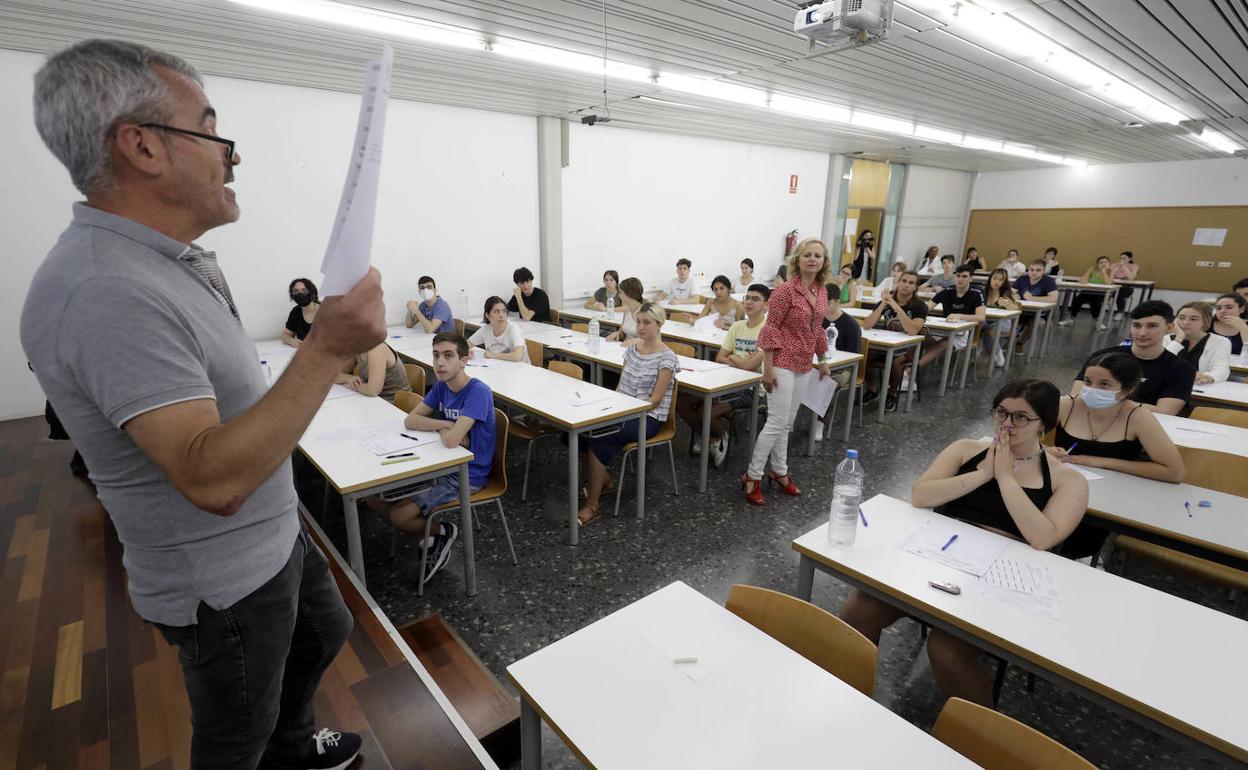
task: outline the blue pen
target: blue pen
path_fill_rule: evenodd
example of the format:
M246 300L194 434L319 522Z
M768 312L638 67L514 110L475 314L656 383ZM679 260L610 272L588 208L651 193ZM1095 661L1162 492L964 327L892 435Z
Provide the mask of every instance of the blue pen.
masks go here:
M954 533L941 549L942 552L949 548L958 538L958 534Z
M1190 503L1189 501L1185 501L1184 506L1188 516L1192 518L1192 514L1190 510Z
M860 518L864 527L869 526L863 510L860 506L859 511Z
M1067 455L1073 454L1074 450L1078 447L1079 442L1075 440L1067 450Z

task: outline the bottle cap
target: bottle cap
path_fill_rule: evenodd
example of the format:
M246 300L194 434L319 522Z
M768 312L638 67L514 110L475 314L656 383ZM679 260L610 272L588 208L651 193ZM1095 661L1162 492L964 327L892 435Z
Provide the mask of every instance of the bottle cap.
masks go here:
M847 458L852 459L858 459L858 450L854 449L847 449Z

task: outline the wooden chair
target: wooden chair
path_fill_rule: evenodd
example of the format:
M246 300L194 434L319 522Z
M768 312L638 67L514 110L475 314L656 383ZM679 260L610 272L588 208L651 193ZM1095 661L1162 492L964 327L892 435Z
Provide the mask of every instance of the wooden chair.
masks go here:
M453 319L455 330L457 334L461 336L465 336L465 322L461 319Z
M422 400L421 395L413 391L400 391L395 393L394 403L396 407L409 414Z
M539 368L543 366L545 353L543 344L526 338L525 343L530 363Z
M561 324L561 320L560 311L555 309L550 309L549 313L550 317L550 323L557 326Z
M674 311L667 313L667 319L678 322L692 325L697 318L692 314L687 312Z
M691 345L686 343L671 341L672 342L664 341L668 348L678 355L690 358L697 358L695 348Z
M739 584L732 587L726 605L727 609L770 636L869 697L873 697L876 679L877 646L838 617L811 603L770 589Z
M521 498L524 502L527 498L527 487L532 453L535 441L544 437L557 435L561 432L553 426L545 425L535 420L531 422L512 421L509 428L512 437L527 442ZM584 372L578 365L569 362L553 360L547 365L550 370L577 380L584 380Z
M1203 406L1194 408L1189 418L1220 424L1244 428L1248 428L1248 411Z
M657 446L666 445L668 452L673 485L673 495L679 495L679 491L674 460L674 453L673 442L676 434L677 416L676 405L679 387L674 384L667 420L662 424L654 436L646 440L647 450ZM618 516L620 501L627 474L629 461L633 453L637 451L638 446L637 442L631 442L623 447L623 457L619 482L616 486L616 496L613 516Z
M404 364L404 368L406 372L411 390L419 396L423 396L426 392L425 385L425 371L423 367L417 364Z
M579 332L588 334L588 323L571 323L571 329L575 332Z
M1095 766L1063 745L1034 729L996 711L959 698L949 698L932 729L932 736L986 770L1095 770Z
M1189 484L1241 497L1248 497L1248 457L1220 452L1212 450L1180 446L1179 450L1186 470L1184 481Z
M493 503L497 506L513 565L518 563L501 499L507 490L506 457L510 421L504 411L495 407L495 443L493 460L489 477L485 486L470 497L472 516L475 522L476 510L481 505ZM439 515L449 512L458 511L460 503L457 499L427 512L430 527L436 522ZM421 546L420 579L418 585L418 595L423 596L424 579L428 549Z

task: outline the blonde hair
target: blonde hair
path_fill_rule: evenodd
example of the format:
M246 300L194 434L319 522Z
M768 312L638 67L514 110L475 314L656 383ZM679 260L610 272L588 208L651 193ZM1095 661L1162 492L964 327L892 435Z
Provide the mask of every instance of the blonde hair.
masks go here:
M793 252L787 256L786 261L788 278L792 279L800 276L800 268L798 264L799 257L812 245L818 245L822 251L824 256L823 265L815 277L815 284L820 285L826 284L829 280L829 276L832 270L831 261L828 248L822 240L815 238L807 238L798 243Z
M633 314L635 319L644 315L649 317L661 326L666 321L666 315L664 309L656 303L648 302L643 302Z
M1194 309L1202 318L1203 331L1209 331L1214 319L1214 311L1213 306L1206 302L1200 301L1194 301L1185 304L1179 308L1179 312L1186 309Z

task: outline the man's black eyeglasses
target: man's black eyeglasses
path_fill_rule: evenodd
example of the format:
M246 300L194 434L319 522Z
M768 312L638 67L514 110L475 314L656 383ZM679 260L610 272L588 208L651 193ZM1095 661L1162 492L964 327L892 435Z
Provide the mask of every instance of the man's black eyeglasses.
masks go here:
M235 141L226 139L206 133L198 132L162 124L150 123L138 124L143 128L150 128L173 132L218 143L225 145L227 152L227 157L232 163L235 153Z

